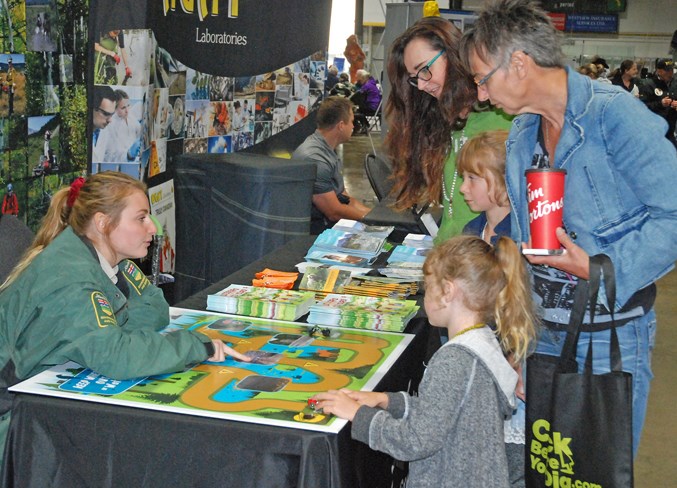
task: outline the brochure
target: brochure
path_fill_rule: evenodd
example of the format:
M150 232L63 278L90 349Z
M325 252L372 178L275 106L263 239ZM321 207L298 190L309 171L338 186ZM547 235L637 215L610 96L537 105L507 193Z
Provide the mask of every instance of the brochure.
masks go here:
M208 295L207 302L207 310L264 318L287 320L296 320L308 312L310 306L316 301L313 293L290 290L238 285L233 284L215 294Z
M393 331L402 332L409 321L420 309L415 300L401 300L386 298L348 295L344 294L330 294L320 302L310 307L310 313L308 319L308 323L367 329Z

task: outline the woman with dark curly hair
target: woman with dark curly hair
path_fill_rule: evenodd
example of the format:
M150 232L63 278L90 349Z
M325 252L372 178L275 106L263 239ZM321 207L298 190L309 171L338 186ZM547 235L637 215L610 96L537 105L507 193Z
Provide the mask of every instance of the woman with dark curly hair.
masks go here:
M462 232L464 225L476 215L467 206L459 190L462 183L455 167L455 156L465 141L477 134L488 130L509 129L512 120L502 112L474 107L477 91L472 78L460 61L458 48L461 32L448 20L437 17L425 17L413 25L397 38L391 48L388 60L387 71L392 86L385 110L389 125L389 131L385 141L386 150L393 162L395 183L393 193L396 197L396 207L403 209L422 202L442 203L444 207L442 222L436 239L438 243Z

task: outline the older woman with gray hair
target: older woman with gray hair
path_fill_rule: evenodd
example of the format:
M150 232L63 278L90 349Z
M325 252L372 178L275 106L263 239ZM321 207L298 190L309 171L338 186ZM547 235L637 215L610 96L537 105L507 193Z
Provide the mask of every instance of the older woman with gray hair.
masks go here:
M361 69L357 71L357 85L359 88L359 93L363 94L364 100L360 107L361 112L367 115L373 115L378 109L381 103L382 96L381 91L376 81L368 71Z
M366 116L371 116L376 114L380 107L382 98L381 90L376 81L369 72L363 69L359 69L356 73L356 86L359 90L351 96L351 101L358 106L358 110L355 115L355 128L356 132L366 132L368 128L368 122Z
M535 297L543 312L543 329L536 351L552 355L560 354L572 306L573 291L579 280L589 278L589 256L605 253L616 267L617 303L602 303L595 319L596 332L582 332L576 357L582 369L590 336L595 340L595 364L603 364L595 374L609 371L610 307L614 308L624 370L633 375L633 448L636 453L645 416L651 373L650 359L655 340L655 282L673 268L677 253L677 200L674 196L674 183L677 179L677 156L675 149L665 137L667 122L646 109L641 102L617 87L593 81L564 65L559 36L546 12L533 0L492 0L483 8L472 30L466 32L462 41L462 54L476 83L480 100L489 100L509 113L520 114L514 121L507 143L506 182L512 209L511 215L512 237L518 242L529 243L530 235L525 170L536 164L566 169L563 226L556 231L564 251L561 255L527 256L531 266Z

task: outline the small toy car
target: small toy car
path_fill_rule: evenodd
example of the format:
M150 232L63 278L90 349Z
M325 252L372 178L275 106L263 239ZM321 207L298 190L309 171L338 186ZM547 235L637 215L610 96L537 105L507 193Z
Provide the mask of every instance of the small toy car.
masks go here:
M313 410L315 411L319 410L318 406L318 400L313 398L309 398L307 402L309 407Z

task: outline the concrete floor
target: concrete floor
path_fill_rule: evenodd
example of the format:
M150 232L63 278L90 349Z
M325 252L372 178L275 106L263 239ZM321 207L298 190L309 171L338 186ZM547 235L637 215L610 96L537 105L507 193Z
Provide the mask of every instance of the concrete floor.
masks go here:
M647 417L638 455L635 462L635 488L657 488L677 486L677 463L675 459L676 448L674 442L677 437L677 421L672 408L677 406L677 389L675 385L675 371L677 371L677 357L672 350L677 341L677 300L677 271L673 271L658 282L658 296L656 304L658 326L655 350L653 354L652 365L655 377L652 383ZM347 192L354 197L359 198L367 205L371 205L377 200L364 172L364 158L367 153L372 152L372 142L378 151L381 145L381 134L375 131L370 138L366 135L356 135L341 148L344 164L344 176Z

